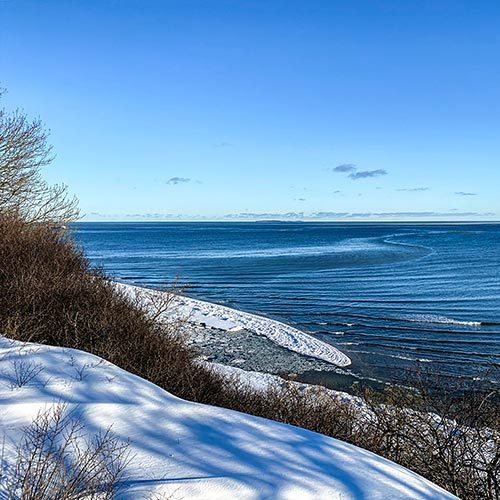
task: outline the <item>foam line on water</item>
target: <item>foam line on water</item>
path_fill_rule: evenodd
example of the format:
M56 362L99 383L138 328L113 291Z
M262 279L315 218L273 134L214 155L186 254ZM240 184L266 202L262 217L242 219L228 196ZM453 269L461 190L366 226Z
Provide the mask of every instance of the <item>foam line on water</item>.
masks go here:
M416 315L412 316L409 316L402 318L410 322L427 323L450 324L468 326L481 326L483 322L479 321L471 321L459 320L443 316L433 315Z

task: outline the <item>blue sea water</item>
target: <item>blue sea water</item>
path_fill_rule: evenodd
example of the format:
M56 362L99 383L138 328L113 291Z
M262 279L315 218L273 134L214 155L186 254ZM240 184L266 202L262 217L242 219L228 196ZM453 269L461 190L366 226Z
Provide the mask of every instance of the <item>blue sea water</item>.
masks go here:
M453 377L480 377L497 381L498 375L490 366L500 363L500 224L320 223L260 222L254 223L77 223L75 234L90 260L121 281L155 288L178 277L181 283L189 285L188 295L281 320L334 345L351 357L352 365L349 370L357 376L387 381L406 381L416 367L426 365L434 372Z

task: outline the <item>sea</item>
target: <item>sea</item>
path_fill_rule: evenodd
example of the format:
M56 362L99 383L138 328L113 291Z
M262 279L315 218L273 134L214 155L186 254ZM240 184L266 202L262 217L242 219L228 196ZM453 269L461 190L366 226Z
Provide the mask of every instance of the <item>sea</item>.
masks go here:
M282 321L332 344L350 357L353 364L345 371L349 376L386 383L406 383L422 372L446 379L463 381L484 380L496 385L499 381L500 351L500 223L347 223L266 221L260 222L83 222L74 225L76 238L93 264L103 267L115 280L157 289L175 283L186 287L187 295Z

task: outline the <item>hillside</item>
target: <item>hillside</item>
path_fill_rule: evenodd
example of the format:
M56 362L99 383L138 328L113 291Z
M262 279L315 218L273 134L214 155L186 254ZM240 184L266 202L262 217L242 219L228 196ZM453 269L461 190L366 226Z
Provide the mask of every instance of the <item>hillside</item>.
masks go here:
M82 433L88 438L112 424L112 433L124 442L129 441L130 462L126 468L119 494L120 498L272 498L407 499L450 499L455 497L412 472L374 454L343 442L306 430L233 411L190 402L177 398L166 391L95 356L77 350L18 342L0 337L0 438L5 444L2 485L5 490L15 459L16 443L22 438L22 429L30 424L40 410L46 410L58 403L66 404L66 412L79 420L83 427ZM20 373L33 373L20 384Z

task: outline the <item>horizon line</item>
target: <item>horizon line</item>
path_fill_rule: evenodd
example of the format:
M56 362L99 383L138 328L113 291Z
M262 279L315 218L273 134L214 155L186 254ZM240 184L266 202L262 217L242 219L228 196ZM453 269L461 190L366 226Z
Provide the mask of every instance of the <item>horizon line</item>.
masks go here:
M205 220L195 219L190 220L168 219L161 220L155 219L132 220L120 219L114 220L79 220L71 222L70 224L89 223L287 223L291 224L298 223L384 223L388 224L393 223L430 223L434 224L445 223L455 223L460 224L465 223L488 224L500 224L500 220L431 220L427 219L423 220L408 219L396 220L344 220L334 219L330 220L320 219L297 220L279 219L257 219L253 220L243 219L239 220L217 219L209 219Z

